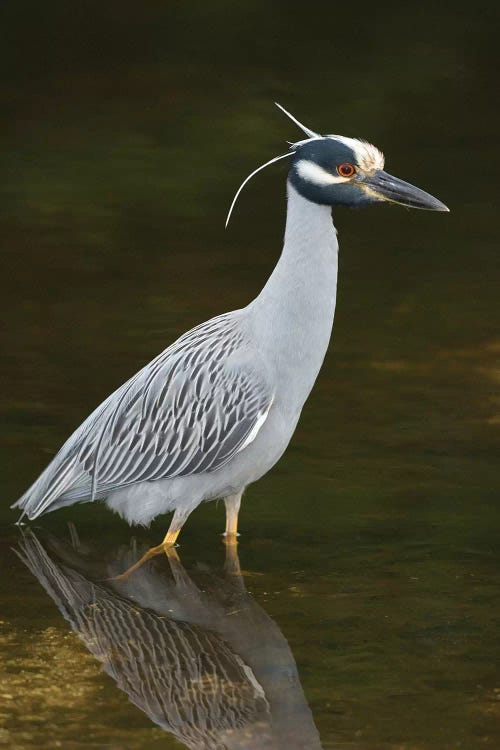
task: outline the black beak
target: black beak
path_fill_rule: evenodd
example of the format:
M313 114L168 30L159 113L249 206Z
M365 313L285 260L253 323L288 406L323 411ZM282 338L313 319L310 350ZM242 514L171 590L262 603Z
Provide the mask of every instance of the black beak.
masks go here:
M448 207L443 203L428 193L412 185L389 174L384 171L380 170L371 175L364 178L359 184L367 193L380 200L387 201L414 208L447 212L449 211Z

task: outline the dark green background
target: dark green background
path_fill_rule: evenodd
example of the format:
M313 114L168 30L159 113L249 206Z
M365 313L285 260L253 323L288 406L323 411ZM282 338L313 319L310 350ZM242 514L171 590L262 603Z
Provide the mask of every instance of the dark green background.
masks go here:
M9 505L29 485L67 436L97 403L185 330L210 316L247 303L263 285L279 254L285 211L285 164L276 164L252 182L241 197L228 230L223 230L226 211L241 178L301 134L272 104L276 99L315 130L365 137L385 151L387 170L433 193L452 208L449 216L383 206L364 211L335 211L341 249L338 304L333 343L289 451L272 473L248 490L242 513L241 561L244 569L262 573L246 584L288 637L325 748L408 750L497 748L500 742L498 656L498 575L500 382L498 204L498 9L492 1L447 10L429 4L253 2L16 2L0 7L1 46L0 191L2 274L1 450L5 656L8 674L17 674L52 627L58 639L68 638L65 623L9 549L17 537ZM158 733L96 667L95 681L103 702L83 701L71 724L53 721L50 742L29 712L35 711L22 685L4 705L11 747L53 747L54 737L66 747L121 746L149 749ZM222 509L210 504L194 513L182 535L182 561L221 562ZM66 519L73 519L81 535L115 544L131 536L127 525L98 506L80 506L36 522L64 534ZM83 740L78 727L100 726L102 745ZM165 518L138 537L155 544L164 533ZM177 747L165 734L159 747Z

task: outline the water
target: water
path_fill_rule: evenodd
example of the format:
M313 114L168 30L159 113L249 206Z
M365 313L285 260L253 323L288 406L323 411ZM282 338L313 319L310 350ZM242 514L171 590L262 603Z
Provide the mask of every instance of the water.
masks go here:
M498 431L500 422L498 310L499 264L494 163L498 155L495 6L487 2L470 11L395 5L311 8L295 3L145 5L127 2L74 6L27 2L3 4L1 146L2 299L3 303L1 569L0 742L10 748L78 748L283 747L430 750L496 748L500 745L498 653ZM165 518L146 530L133 530L99 506L80 506L40 519L23 539L8 506L33 480L74 427L110 392L182 332L213 314L245 304L260 289L277 258L284 220L284 165L276 165L246 188L227 232L222 231L226 209L241 178L299 134L271 104L276 98L314 129L364 136L386 151L387 170L428 190L452 208L450 216L386 207L335 213L341 243L339 296L333 344L291 446L277 468L247 492L241 516L240 579L234 559L224 574L223 509L212 503L194 512L181 536L180 561L158 558L128 590L105 580L127 556L162 539ZM199 643L197 678L176 663L175 651L160 645L182 630ZM75 610L49 587L53 580L76 580L97 606ZM113 606L138 617L134 637L100 628ZM162 710L153 714L146 706L154 675L161 677ZM185 719L167 682L175 665ZM157 652L148 647L147 633L157 627ZM80 542L72 538L66 522L74 522ZM32 571L15 552L32 561Z

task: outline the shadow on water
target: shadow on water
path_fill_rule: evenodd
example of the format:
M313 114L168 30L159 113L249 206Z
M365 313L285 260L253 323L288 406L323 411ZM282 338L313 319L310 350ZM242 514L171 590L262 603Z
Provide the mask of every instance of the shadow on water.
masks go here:
M110 563L98 562L90 547L79 543L74 533L72 546L53 536L43 542L31 531L20 541L18 554L49 595L88 649L102 664L107 673L149 719L193 750L251 750L312 750L321 748L319 737L301 686L294 658L286 639L276 624L247 593L235 547L228 547L223 573L215 573L200 565L188 575L174 549L169 552L167 565L164 555L144 565L125 581L112 579L125 567L133 563L138 551L135 544L112 551Z

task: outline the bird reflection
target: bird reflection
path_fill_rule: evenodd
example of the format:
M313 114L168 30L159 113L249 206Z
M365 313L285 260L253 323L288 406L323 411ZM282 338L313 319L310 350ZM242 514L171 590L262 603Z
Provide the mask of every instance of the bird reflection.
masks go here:
M68 544L52 537L42 543L32 532L20 542L20 557L52 598L65 618L87 647L130 700L154 722L193 750L321 750L319 737L301 687L293 655L284 636L276 625L246 591L235 547L227 547L225 568L219 575L199 566L188 576L174 550L167 558L156 559L143 566L126 580L112 579L138 556L135 547L115 553L113 563L99 563L91 548L79 544Z

